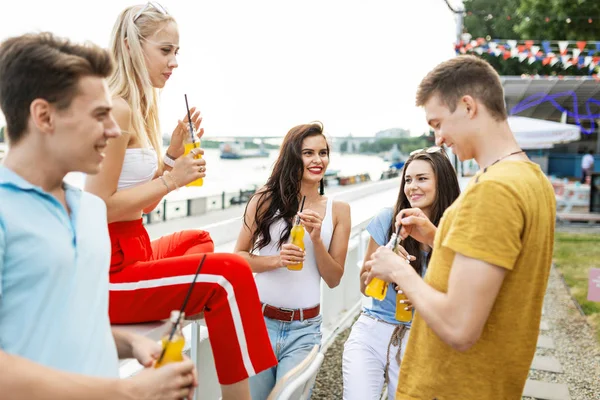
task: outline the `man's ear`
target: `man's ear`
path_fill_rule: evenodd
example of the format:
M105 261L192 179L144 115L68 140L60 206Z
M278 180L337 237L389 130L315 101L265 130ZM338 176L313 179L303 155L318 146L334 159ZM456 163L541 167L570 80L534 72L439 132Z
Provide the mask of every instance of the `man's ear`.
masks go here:
M54 130L54 117L55 107L46 100L44 99L38 98L34 99L30 105L30 117L31 121L38 130L45 133L52 133Z
M461 99L461 104L464 108L469 118L471 119L475 117L478 111L478 105L474 98L472 96L468 95L464 95Z

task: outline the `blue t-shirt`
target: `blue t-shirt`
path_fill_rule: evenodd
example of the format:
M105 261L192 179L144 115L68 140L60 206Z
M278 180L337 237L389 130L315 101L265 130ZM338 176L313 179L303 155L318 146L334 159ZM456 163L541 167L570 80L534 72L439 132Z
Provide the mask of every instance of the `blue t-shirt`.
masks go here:
M401 322L395 319L396 305L396 297L397 293L395 289L395 284L389 283L386 297L381 301L371 298L372 302L371 307L365 307L362 311L366 314L385 321L392 324L403 324L410 327L411 323ZM394 217L392 208L384 208L372 219L366 229L377 244L381 246L385 246L389 240L388 232ZM422 276L424 276L427 268L427 252L422 252L423 257Z
M108 281L111 250L104 202L94 195L66 185L66 201L70 211L70 216L56 198L25 180L8 168L0 165L0 348L5 352L23 357L43 365L65 371L93 376L118 378L119 374L117 353L108 315Z

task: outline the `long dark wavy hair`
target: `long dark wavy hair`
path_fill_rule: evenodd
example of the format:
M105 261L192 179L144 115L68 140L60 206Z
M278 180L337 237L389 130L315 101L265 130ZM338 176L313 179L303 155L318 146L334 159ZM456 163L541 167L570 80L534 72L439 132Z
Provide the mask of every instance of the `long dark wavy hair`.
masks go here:
M395 230L395 217L402 209L411 208L411 204L405 194L405 177L406 171L411 162L418 160L424 160L431 164L436 180L436 195L430 211L430 220L437 227L444 212L456 199L460 193L460 189L456 173L449 159L443 150L432 153L428 153L425 151L418 152L408 158L403 168L400 189L394 209L393 219L390 227L388 231L388 239ZM420 243L409 235L402 244L409 254L417 257L411 264L418 274L422 275L422 266L423 256L420 247ZM428 254L427 263L431 259L432 251Z
M297 214L300 204L300 193L301 183L304 172L304 166L302 156L302 144L305 138L320 135L327 141L323 131L323 124L318 121L293 127L284 138L278 158L275 163L271 174L264 187L252 196L258 196L257 208L255 216L256 227L252 235L253 250L264 248L271 242L270 227L276 220L281 219L285 220L286 226L279 239L279 246L287 242L293 222L293 217ZM321 179L320 186L320 195L324 194L324 184ZM327 142L327 153L329 157L330 150ZM244 216L244 224L250 228Z

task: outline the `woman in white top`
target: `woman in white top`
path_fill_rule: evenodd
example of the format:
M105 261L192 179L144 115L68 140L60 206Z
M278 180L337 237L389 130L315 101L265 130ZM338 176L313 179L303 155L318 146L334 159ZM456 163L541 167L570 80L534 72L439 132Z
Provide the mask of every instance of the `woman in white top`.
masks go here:
M266 330L252 273L247 263L242 257L232 254L215 254L212 240L207 232L199 230L180 231L151 241L142 222L142 213L152 210L167 193L205 176L205 162L191 154L184 156L183 140L189 133L186 124L179 123L172 134L170 145L164 158L161 153L157 90L163 87L178 64L179 38L177 23L159 4L153 2L126 8L118 17L113 30L110 47L117 66L109 81L114 103L114 116L122 131L121 137L110 141L105 151L106 157L99 174L86 178L86 190L98 195L106 201L112 252L110 274L109 314L112 323L136 323L168 318L171 311L180 309L200 262L204 261L185 310L187 316L203 313L208 327L223 399L249 399L248 377L276 364ZM192 121L197 131L200 123L199 113L192 109ZM202 149L192 149L201 155Z
M293 127L286 135L272 173L265 186L252 197L245 210L244 223L238 238L235 251L247 260L256 275L256 281L270 340L279 365L250 378L250 388L253 400L264 400L279 379L304 359L315 344L320 345L321 340L320 291L321 277L331 289L338 285L343 274L351 226L349 204L323 196L323 178L329 163L329 148L320 122ZM298 216L306 231L304 238L305 252L289 242L293 219ZM304 267L296 272L287 268L302 262ZM305 199L303 211L299 213L299 206L304 195Z

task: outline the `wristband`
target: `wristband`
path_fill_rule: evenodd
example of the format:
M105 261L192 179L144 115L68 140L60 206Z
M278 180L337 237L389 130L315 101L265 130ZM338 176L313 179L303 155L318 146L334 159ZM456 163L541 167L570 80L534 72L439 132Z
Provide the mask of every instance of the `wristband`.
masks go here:
M175 163L175 159L171 157L166 151L163 160L164 164L172 168L174 167Z

